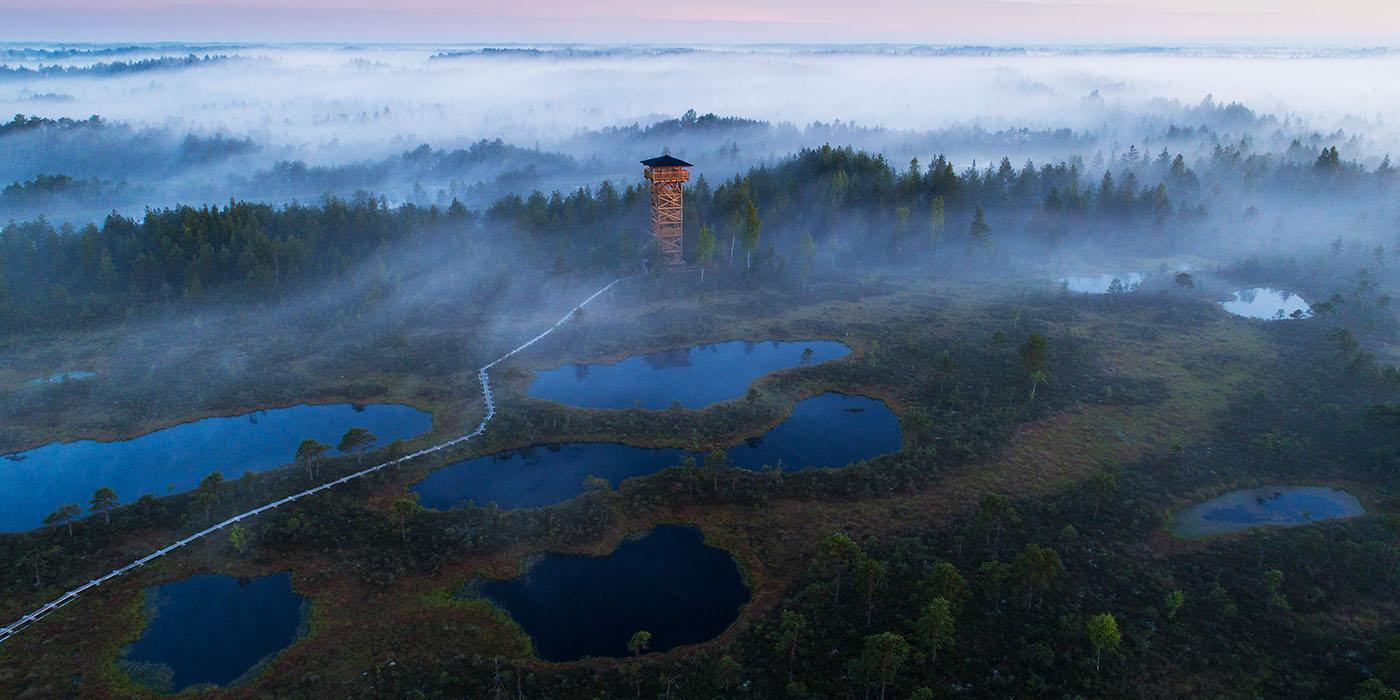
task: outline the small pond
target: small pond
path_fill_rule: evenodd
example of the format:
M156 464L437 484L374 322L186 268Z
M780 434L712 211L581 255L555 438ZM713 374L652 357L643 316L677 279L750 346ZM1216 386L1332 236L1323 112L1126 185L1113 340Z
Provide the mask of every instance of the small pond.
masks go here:
M230 576L205 574L147 589L145 605L147 623L139 639L126 647L119 665L138 682L166 692L177 692L188 687L202 685L224 686L233 683L299 638L305 617L304 599L292 589L290 573L281 573L252 579L238 579Z
M637 630L652 633L650 651L658 652L715 638L737 619L740 609L751 598L734 558L726 551L706 545L699 530L689 526L659 526L637 538L626 540L609 556L545 555L516 579L482 582L480 593L506 611L532 639L539 658L550 661L566 661L589 657L628 657L627 643Z
M28 384L38 386L38 385L59 384L70 381L78 381L90 379L96 376L93 371L70 371L62 372L45 377L29 380Z
M1323 487L1282 486L1248 489L1231 492L1182 510L1173 516L1170 529L1177 536L1194 539L1235 532L1261 526L1297 526L1328 520L1361 516L1365 511L1358 499L1345 491Z
M1144 278L1142 274L1135 272L1130 273L1106 274L1087 276L1068 276L1060 278L1059 282L1064 289L1070 292L1088 294L1104 294L1136 291L1141 288Z
M1287 291L1268 288L1255 288L1234 292L1232 300L1220 302L1223 309L1231 314L1248 318L1268 320L1295 320L1310 317L1312 313L1311 307L1299 296Z
M615 486L628 478L649 474L680 464L688 453L678 449L648 449L608 443L574 443L530 448L470 459L437 470L412 487L425 507L446 509L474 502L481 507L493 502L503 509L534 507L564 502L583 492L583 480L589 475L606 479ZM727 451L734 466L751 469L781 464L785 471L841 466L900 450L903 438L898 419L883 402L864 397L827 393L798 402L789 418L763 436L740 444Z
M851 349L838 341L732 341L630 357L612 364L576 364L540 372L527 391L529 396L587 408L624 408L665 409L678 400L684 407L693 409L744 396L750 384L759 377L782 369L825 362L848 355Z
M170 427L128 440L109 442L85 440L68 443L52 443L24 452L0 456L0 531L22 531L40 526L47 515L66 502L86 506L98 487L112 487L122 502L130 502L144 494L164 495L193 489L207 474L221 470L228 479L240 477L247 471L263 471L291 462L300 441L310 438L335 446L350 427L365 427L378 438L378 444L414 437L431 429L431 414L407 406L392 404L353 405L349 404L305 405L257 411L239 416L209 418Z

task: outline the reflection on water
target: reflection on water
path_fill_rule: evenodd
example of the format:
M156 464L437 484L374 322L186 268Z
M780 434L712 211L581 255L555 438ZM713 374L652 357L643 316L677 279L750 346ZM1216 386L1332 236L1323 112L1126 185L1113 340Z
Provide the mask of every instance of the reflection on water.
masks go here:
M636 631L651 632L650 650L657 652L712 639L731 625L750 595L731 554L705 544L699 530L688 526L659 526L638 538L626 540L608 557L546 555L518 578L481 584L481 593L508 613L533 640L538 657L550 661L566 661L589 657L628 657L627 643Z
M1350 493L1332 488L1291 486L1248 489L1231 492L1183 510L1173 516L1171 529L1174 534L1188 538L1198 538L1234 532L1260 526L1292 526L1327 520L1360 516L1365 512L1358 499Z
M847 345L832 341L756 342L732 341L630 357L612 364L571 365L539 373L527 392L529 396L589 408L632 408L657 409L668 408L675 402L692 409L743 396L754 379L778 370L820 363L839 358L851 352Z
M583 493L585 477L596 476L615 485L628 478L653 473L681 463L686 452L676 449L648 449L608 443L574 443L558 445L541 446L495 454L458 462L435 471L411 487L425 507L443 509L463 506L469 503L484 506L493 503L504 509L536 507L563 502Z
M1142 274L1135 272L1116 274L1104 274L1093 276L1066 276L1059 280L1062 287L1069 292L1091 294L1100 294L1123 293L1135 291L1141 288L1144 279Z
M292 589L290 574L281 573L252 579L242 579L221 575L199 575L146 590L147 625L138 639L124 649L121 665L139 682L167 692L176 692L193 685L228 685L266 659L289 646L297 637L301 626L303 599Z
M334 446L350 427L366 427L382 444L422 434L431 428L431 415L408 406L388 404L356 405L304 405L259 411L233 417L208 418L163 429L128 440L112 442L83 441L50 444L0 458L0 531L19 531L39 527L47 515L66 502L86 505L98 487L113 488L122 502L130 502L144 494L164 495L193 489L208 474L221 470L227 478L237 478L247 471L263 471L292 462L296 448L303 439L313 439Z
M1312 313L1311 307L1299 296L1286 291L1267 288L1255 288L1235 292L1232 300L1220 302L1225 311L1235 315L1249 318L1269 320L1295 320L1310 317Z
M412 487L425 507L444 509L462 506L470 502L483 506L493 502L503 509L535 507L563 502L584 492L583 480L589 476L601 477L615 486L628 478L649 474L681 464L687 453L678 449L649 449L609 443L575 443L560 445L540 446L470 459L437 470ZM863 397L828 393L799 402L788 419L763 436L728 449L732 465L750 469L780 465L786 471L843 466L901 449L902 435L898 419L883 402Z
M798 402L789 418L764 435L728 450L731 461L737 466L756 470L764 466L780 466L786 471L797 471L817 467L838 467L900 450L902 443L902 432L898 419L884 402L866 397L846 395L832 392Z

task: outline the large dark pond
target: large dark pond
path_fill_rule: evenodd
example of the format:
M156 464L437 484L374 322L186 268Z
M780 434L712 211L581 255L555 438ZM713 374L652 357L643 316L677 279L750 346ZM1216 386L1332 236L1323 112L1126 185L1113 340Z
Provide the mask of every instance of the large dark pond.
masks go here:
M310 438L335 446L350 427L362 427L371 431L381 444L422 434L431 428L431 415L405 405L382 404L365 406L339 405L305 405L258 411L235 417L210 418L170 427L128 440L112 442L84 441L51 444L0 458L0 531L22 531L40 526L47 515L66 502L87 505L96 489L105 486L114 489L123 503L148 493L159 495L190 490L207 474L221 470L227 478L237 478L247 471L262 471L291 462L300 441Z
M268 658L292 644L299 635L303 619L303 599L292 589L290 574L283 573L245 580L222 575L199 575L146 590L146 611L148 622L139 639L124 649L121 665L138 682L166 692L177 692L187 687L207 684L222 686L234 682Z
M570 661L588 656L619 657L628 655L627 643L636 631L651 632L651 651L664 651L678 646L706 641L725 631L751 596L730 553L705 545L698 529L680 526L659 526L639 538L625 541L607 557L546 555L516 579L482 583L481 593L508 613L532 639L539 658L551 661Z
M649 474L680 464L687 453L678 449L647 449L607 443L573 443L538 447L465 460L436 471L412 487L425 507L445 509L464 505L470 501L482 506L493 502L505 509L550 505L573 498L583 491L583 480L589 475L606 479L615 486L627 478ZM828 393L799 402L788 419L763 436L727 450L733 465L751 469L780 464L786 471L843 466L901 449L902 435L898 419L883 402L863 397Z
M628 408L663 409L678 401L686 408L698 408L745 395L748 387L757 378L775 371L807 364L816 364L845 356L851 349L838 341L815 341L772 342L733 341L632 357L610 364L577 364L540 372L528 390L528 396L589 408Z
M1175 514L1172 519L1171 531L1178 536L1193 539L1235 532L1261 526L1296 526L1327 520L1354 517L1364 514L1365 510L1354 495L1337 489L1321 487L1284 486L1248 489L1231 492L1185 509Z

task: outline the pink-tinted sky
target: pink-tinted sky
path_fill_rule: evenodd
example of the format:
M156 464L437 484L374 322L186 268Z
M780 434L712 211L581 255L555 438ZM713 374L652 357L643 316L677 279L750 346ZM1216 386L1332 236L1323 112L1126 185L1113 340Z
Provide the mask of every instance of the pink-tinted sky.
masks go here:
M1264 42L1296 44L1400 44L1400 0L717 0L663 3L639 0L190 0L0 0L0 40L122 41L181 40L204 41L540 41L696 43L777 41L784 42L1054 43L1059 42L1130 43Z

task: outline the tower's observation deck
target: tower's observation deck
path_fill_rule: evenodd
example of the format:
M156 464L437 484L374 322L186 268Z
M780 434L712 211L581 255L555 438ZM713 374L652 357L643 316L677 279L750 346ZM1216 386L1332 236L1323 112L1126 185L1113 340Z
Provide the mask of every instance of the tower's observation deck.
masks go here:
M688 181L691 164L669 155L641 161L645 168L645 177L651 184L651 235L656 242L667 265L674 267L683 265L683 228L684 224L683 199L684 183Z

